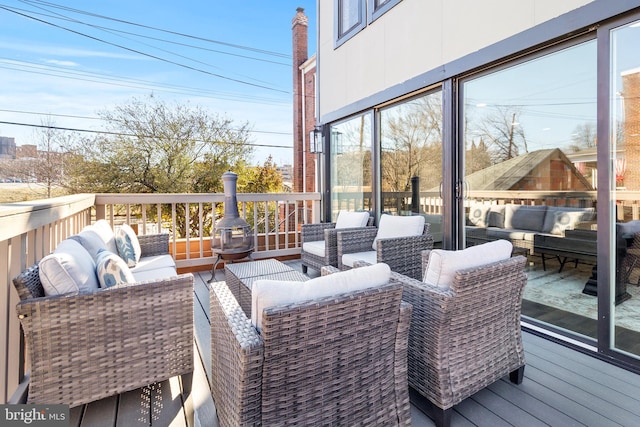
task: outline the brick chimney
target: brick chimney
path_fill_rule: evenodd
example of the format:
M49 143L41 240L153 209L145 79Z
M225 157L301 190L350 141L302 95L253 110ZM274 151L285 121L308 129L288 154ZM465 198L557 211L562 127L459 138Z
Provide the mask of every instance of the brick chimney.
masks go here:
M303 186L304 162L303 157L305 151L303 145L305 129L305 124L303 121L303 108L304 86L299 68L308 58L308 18L304 13L304 9L298 6L296 14L292 21L293 68L293 146L294 150L293 157L293 192L304 192Z

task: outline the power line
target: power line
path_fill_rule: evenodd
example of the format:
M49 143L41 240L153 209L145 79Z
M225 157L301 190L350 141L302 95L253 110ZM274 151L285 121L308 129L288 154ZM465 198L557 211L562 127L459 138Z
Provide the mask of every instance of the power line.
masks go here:
M0 121L0 124L29 127L50 129L57 130L78 132L87 133L105 134L110 135L121 136L138 137L141 135L130 134L117 132L83 129L71 128L48 125L23 123L4 121ZM287 132L265 131L247 130L247 132L252 133L277 134L278 135L292 135L292 133ZM289 146L273 145L263 144L247 143L248 145L260 147L287 148L293 148ZM49 115L45 113L27 113L28 114L36 114ZM231 128L231 130L239 131L241 129ZM144 135L144 137L152 138L153 136ZM0 110L1 111L11 111L9 110Z
M70 18L60 14L51 15L19 8L13 8L13 9L32 13L38 15L77 23L105 31L111 32L115 32L167 43L189 48L231 56L262 62L291 67L292 63L287 63L249 56L195 45L186 43L179 42L163 38L155 37L138 33L92 24L87 23Z
M130 25L162 32L179 36L235 48L283 58L291 58L291 55L281 53L247 46L220 41L173 31L145 25L106 16L69 7L63 6L48 2L39 0L19 0L23 3L34 5L34 3L45 5L55 8L65 10L76 13L100 18Z
M115 76L96 73L90 73L82 71L71 71L67 68L48 65L44 66L40 64L24 61L17 61L6 58L0 58L0 62L8 63L19 67L32 68L40 71L33 71L7 66L0 66L1 68L23 72L76 80L80 80L123 87L129 87L143 89L159 90L174 93L182 93L201 96L208 93L213 98L260 104L283 104L284 102L278 99L222 92L199 88L178 85L162 84L139 79L126 78L119 76ZM73 76L80 76L84 78L78 78ZM256 102L260 100L264 102Z
M220 78L238 83L260 88L272 91L284 93L291 93L287 91L253 83L225 76L180 63L164 58L114 43L77 31L28 15L9 8L4 6L0 6L0 9L49 25L90 39L122 49L144 56L194 71Z

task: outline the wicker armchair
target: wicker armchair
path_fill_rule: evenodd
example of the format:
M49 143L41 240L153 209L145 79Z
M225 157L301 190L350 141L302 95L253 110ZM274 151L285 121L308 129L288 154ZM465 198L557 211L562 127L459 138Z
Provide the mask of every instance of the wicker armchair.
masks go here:
M224 283L215 281L212 285L210 303L212 338L212 392L221 426L290 425L324 425L371 426L410 425L410 406L406 378L407 340L411 306L401 301L402 288L393 284L306 302L265 309L262 314L262 328L259 334Z
M308 266L319 271L323 266L338 266L337 245L337 233L340 231L358 231L363 229L363 227L343 228L336 228L336 222L331 223L303 224L301 230L302 247L301 254L302 273L307 273ZM314 254L305 248L305 243L312 242L318 242L324 240L324 255ZM373 217L369 217L368 222L366 227L374 229L373 222Z
M13 280L21 300L16 309L23 329L31 366L28 396L28 403L47 404L66 404L72 407L131 390L183 374L187 389L192 379L191 374L194 368L193 345L193 276L188 274L108 288L89 293L74 293L45 297L37 263L23 272ZM167 252L168 244L158 245L158 238L139 236L144 256L162 254L161 246Z
M422 279L421 258L421 251L433 248L433 237L429 232L430 224L425 222L423 235L417 236L377 239L376 244L376 261L388 264L392 271L417 279ZM351 268L343 262L343 255L348 254L368 252L373 253L372 245L377 233L376 227L355 232L347 231L342 231L337 234L337 256L339 269L344 270Z
M523 293L527 278L525 271L526 257L518 256L506 260L457 271L450 288L446 290L393 272L391 281L401 283L404 289L403 300L413 305L413 313L410 330L408 366L409 385L432 403L436 426L449 426L453 406L509 373L512 382L520 385L524 374L525 359L521 337L520 318ZM426 268L430 251L424 251L422 266Z

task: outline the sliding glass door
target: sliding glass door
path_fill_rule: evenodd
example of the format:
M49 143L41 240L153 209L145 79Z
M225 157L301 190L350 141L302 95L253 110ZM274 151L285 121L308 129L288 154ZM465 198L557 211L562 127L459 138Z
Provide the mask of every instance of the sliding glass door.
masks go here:
M462 136L464 163L464 180L465 244L471 246L498 239L507 239L514 244L514 254L528 257L528 282L524 295L523 315L531 319L591 338L597 338L597 292L588 292L597 285L596 264L598 252L596 227L597 189L596 133L597 127L597 83L596 40L585 41L465 80L461 82Z
M612 245L615 249L614 260L615 264L611 271L615 273L610 285L611 341L614 348L640 356L640 209L638 203L640 199L640 58L637 53L640 42L640 21L634 21L614 29L610 33L610 49L611 61L609 97L611 101L610 110L609 133L611 141L609 150L611 194L610 200Z

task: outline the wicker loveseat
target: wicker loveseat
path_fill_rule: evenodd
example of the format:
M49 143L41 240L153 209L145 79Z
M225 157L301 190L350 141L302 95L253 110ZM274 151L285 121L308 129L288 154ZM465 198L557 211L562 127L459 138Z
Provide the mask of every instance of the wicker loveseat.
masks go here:
M83 290L56 295L46 295L41 278L40 266L36 263L13 280L21 300L16 308L23 329L31 366L28 396L28 403L49 404L65 404L75 406L134 389L179 375L185 375L185 387L189 387L194 366L193 353L193 278L191 274L177 275L174 262L171 269L168 251L168 234L138 236L141 250L139 281L89 291ZM76 239L66 239L59 246L81 247ZM71 273L66 281L57 285L63 288L74 286Z
M345 289L346 282L361 269L327 275L328 270L338 271L333 267L323 267L323 276L303 283L256 281L252 289L252 318L248 319L224 282L213 282L210 296L212 369L212 391L220 426L317 425L378 426L411 425L407 379L407 344L411 307L401 301L402 290L399 284L389 284L389 270L386 265L386 278L375 268L366 280L381 280L380 285L291 303L281 303L258 309L261 288L271 297L278 293L287 296L283 289L303 288L304 295L322 293L329 287Z
M521 337L520 318L523 292L527 279L525 271L526 258L521 255L499 261L455 271L451 284L447 288L393 273L391 280L404 286L403 300L413 305L413 312L410 330L408 365L409 385L432 403L436 426L449 426L453 406L508 374L512 382L519 384L523 379L525 360ZM424 251L422 264L425 271L432 251ZM478 253L461 256L477 260ZM510 254L509 246L504 253ZM472 247L479 251L484 248ZM493 251L492 247L484 251Z

